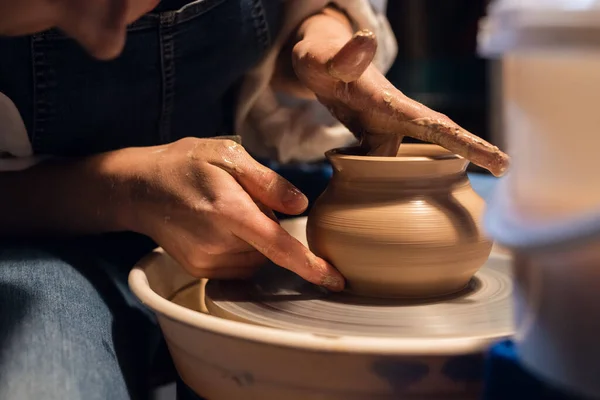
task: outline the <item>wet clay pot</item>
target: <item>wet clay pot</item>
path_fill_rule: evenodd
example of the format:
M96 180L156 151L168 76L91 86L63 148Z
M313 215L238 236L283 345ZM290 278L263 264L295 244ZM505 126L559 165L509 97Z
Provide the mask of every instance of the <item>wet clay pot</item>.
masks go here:
M328 187L315 203L308 218L307 231L308 244L312 251L332 263L347 278L347 290L356 294L375 297L434 297L462 290L487 259L493 244L482 234L480 220L484 210L484 201L472 188L466 173L467 160L435 145L423 144L403 144L397 157L373 157L352 155L352 149L331 151L326 154L334 169L334 175Z

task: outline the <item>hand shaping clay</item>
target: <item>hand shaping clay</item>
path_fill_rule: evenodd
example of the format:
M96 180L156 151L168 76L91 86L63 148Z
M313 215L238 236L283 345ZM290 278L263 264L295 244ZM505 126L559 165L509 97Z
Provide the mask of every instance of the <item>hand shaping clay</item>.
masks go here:
M473 190L466 174L467 160L436 145L424 144L403 144L397 157L378 157L353 155L353 149L331 151L326 155L334 167L334 175L328 187L314 205L308 218L307 237L309 247L316 254L332 263L347 278L347 287L350 292L371 297L429 297L445 295L463 289L487 259L493 244L482 235L480 221L485 203Z
M377 49L377 41L375 35L367 30L356 32L352 38L334 54L328 51L320 52L310 45L311 41L322 39L329 27L327 20L321 19L317 22L310 22L310 27L300 28L303 41L310 44L300 45L295 51L294 69L301 81L316 94L319 101L360 140L363 153L372 156L395 157L405 135L422 141L439 145L466 158L475 164L488 170L496 176L501 176L507 171L509 164L509 157L497 147L478 137L460 126L449 118L408 97L390 83L384 75L371 64Z

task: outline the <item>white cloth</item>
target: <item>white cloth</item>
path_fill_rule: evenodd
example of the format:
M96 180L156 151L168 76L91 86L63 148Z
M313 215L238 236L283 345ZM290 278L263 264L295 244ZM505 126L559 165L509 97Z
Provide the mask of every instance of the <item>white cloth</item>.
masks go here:
M285 21L280 33L269 52L260 64L248 74L242 87L236 117L236 133L241 136L243 145L255 155L274 158L283 163L295 161L312 161L322 158L326 150L351 144L355 140L351 132L333 118L326 108L316 101L295 99L276 93L269 85L280 50L289 36L305 18L323 8L332 1L327 0L288 0ZM397 42L385 16L386 0L372 0L372 4L367 0L335 0L333 2L351 18L357 30L366 28L375 33L378 41L378 49L373 63L384 73L390 68L397 54Z
M243 83L236 114L236 134L242 136L244 146L250 151L260 156L272 157L284 163L295 161L309 161L321 158L326 150L350 144L354 139L352 134L334 119L324 107L315 101L294 99L274 92L269 84L273 75L278 54L289 36L303 20L326 6L331 0L287 0L285 18L280 32L273 45L258 66L248 73ZM382 72L386 72L392 64L397 52L396 41L385 15L386 0L339 0L333 2L349 15L357 29L368 28L376 34L378 41L378 49L374 63ZM41 159L33 155L32 147L23 121L13 102L0 92L0 171L17 170L30 167Z
M0 171L17 170L25 169L35 164L37 160L33 155L32 147L23 121L17 108L11 100L0 92Z

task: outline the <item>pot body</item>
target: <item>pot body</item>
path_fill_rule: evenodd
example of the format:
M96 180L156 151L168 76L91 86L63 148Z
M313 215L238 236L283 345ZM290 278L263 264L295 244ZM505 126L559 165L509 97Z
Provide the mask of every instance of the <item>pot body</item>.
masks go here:
M307 240L311 250L334 265L346 277L348 290L356 294L377 297L430 297L448 294L463 289L489 256L493 244L482 234L480 221L486 204L472 188L466 174L467 161L437 146L420 144L403 144L400 157L366 157L346 155L336 151L327 154L334 167L334 175L330 184L312 208L307 225Z

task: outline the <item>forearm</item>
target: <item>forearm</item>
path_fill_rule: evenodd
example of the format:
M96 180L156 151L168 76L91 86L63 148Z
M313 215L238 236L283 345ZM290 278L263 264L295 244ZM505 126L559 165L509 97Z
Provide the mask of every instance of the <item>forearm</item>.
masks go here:
M45 162L23 171L13 172L0 172L0 237L8 237L69 234L92 234L124 230L126 225L122 213L126 196L124 192L123 178L117 173L120 154L113 152L75 160Z

